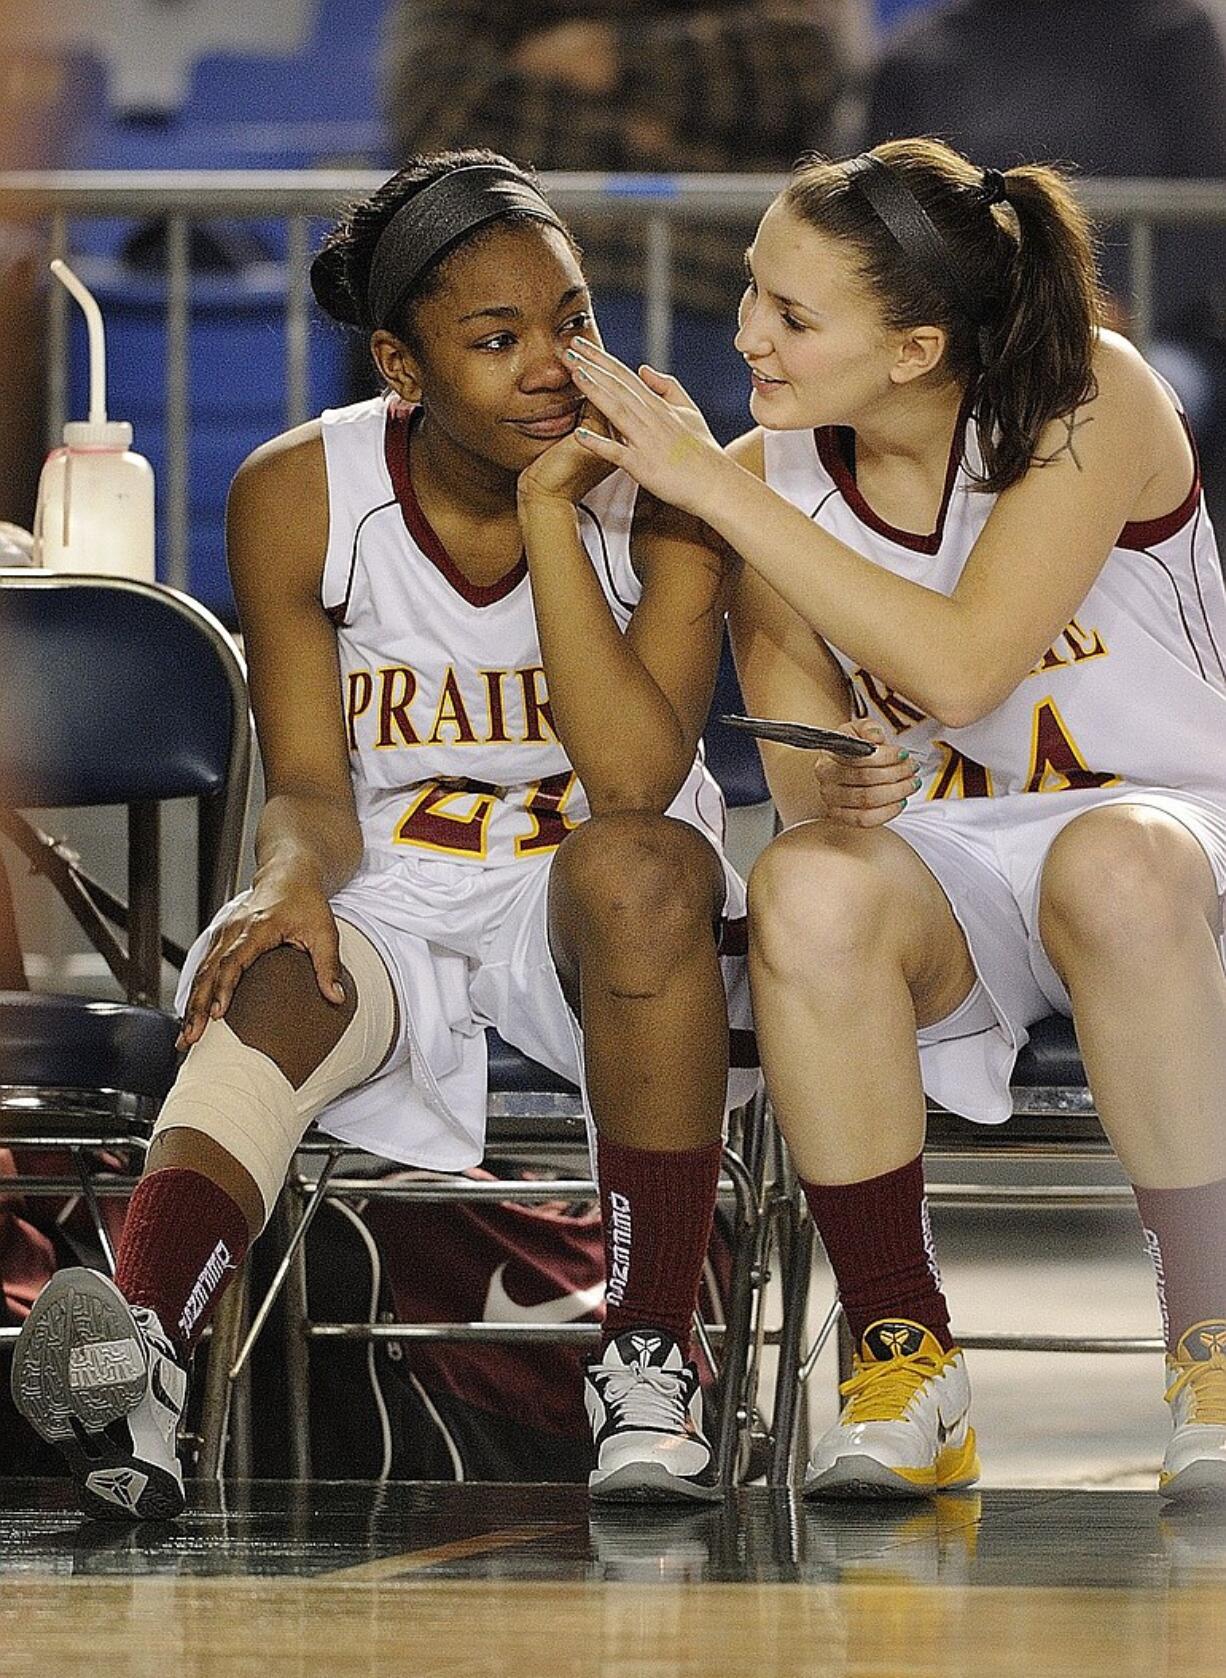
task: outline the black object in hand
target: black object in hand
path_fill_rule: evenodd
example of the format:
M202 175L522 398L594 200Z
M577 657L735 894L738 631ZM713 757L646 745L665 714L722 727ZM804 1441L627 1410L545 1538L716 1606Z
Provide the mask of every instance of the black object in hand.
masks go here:
M837 731L807 724L726 714L718 718L723 724L738 728L759 738L806 750L823 750L847 758L864 758L872 755L878 747L872 742Z

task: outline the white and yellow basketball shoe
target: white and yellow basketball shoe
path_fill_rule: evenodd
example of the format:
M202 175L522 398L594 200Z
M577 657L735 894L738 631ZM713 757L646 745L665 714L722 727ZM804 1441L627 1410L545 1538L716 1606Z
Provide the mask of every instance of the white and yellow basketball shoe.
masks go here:
M1173 1355L1167 1355L1166 1402L1171 1406L1175 1430L1167 1448L1159 1481L1159 1492L1168 1500L1207 1495L1226 1499L1226 1321L1216 1320L1194 1324L1181 1338Z
M968 1422L970 1391L962 1350L945 1351L926 1327L903 1319L884 1319L870 1325L853 1360L853 1374L839 1389L845 1401L839 1420L817 1440L805 1476L806 1497L920 1497L939 1491L957 1490L972 1485L980 1473L974 1433Z

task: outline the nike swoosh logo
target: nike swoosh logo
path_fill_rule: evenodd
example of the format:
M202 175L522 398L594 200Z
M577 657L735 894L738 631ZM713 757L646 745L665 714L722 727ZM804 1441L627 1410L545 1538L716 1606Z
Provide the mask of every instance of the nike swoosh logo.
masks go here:
M533 1305L523 1305L510 1298L505 1289L503 1277L507 1266L506 1262L499 1265L491 1277L484 1305L483 1318L488 1322L562 1324L576 1321L586 1316L598 1307L604 1298L605 1286L603 1281L587 1289L567 1294Z

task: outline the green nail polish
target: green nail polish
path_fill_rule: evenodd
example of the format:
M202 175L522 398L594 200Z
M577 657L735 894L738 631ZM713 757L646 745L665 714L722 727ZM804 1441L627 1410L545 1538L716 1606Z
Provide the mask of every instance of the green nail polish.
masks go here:
M909 752L903 748L900 752L900 758L903 760L908 760L910 756Z
M913 786L914 790L919 791L922 784L921 777L917 775L914 777Z

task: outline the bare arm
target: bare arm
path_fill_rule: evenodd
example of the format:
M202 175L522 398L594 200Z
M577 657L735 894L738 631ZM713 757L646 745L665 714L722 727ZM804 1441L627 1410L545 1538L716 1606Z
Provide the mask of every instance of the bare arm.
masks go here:
M852 723L852 694L847 680L824 641L753 568L743 567L738 576L729 613L729 626L738 675L751 714L847 730L881 741L883 732ZM784 827L803 821L836 819L848 822L847 810L857 811L852 825L867 825L870 809L880 822L897 813L910 788L911 771L895 746L882 746L874 758L848 764L823 753L812 754L761 741L759 747L772 797ZM756 431L730 445L727 453L759 479L764 471L762 435ZM841 816L832 815L832 794L840 800Z
M197 974L185 1013L183 1042L195 1041L209 1018L224 1014L242 972L264 951L286 942L311 953L321 991L332 1002L342 1001L336 927L327 901L354 874L362 854L343 727L335 630L323 610L319 595L328 508L322 446L315 423L266 444L243 463L232 487L227 512L228 560L245 640L251 695L268 793L256 834L256 869L251 896L219 931Z
M521 478L520 511L551 704L560 737L596 812L627 809L664 811L689 772L710 703L721 637L725 599L725 569L715 544L696 520L644 497L636 514L633 545L644 589L626 634L620 633L581 540L578 510L563 495L534 493Z
M353 876L362 854L343 725L336 634L319 598L327 513L322 443L311 437L290 444L283 438L252 455L236 476L227 511L228 554L251 673L251 693L268 795L257 833L255 887L288 876L309 878L329 897Z

